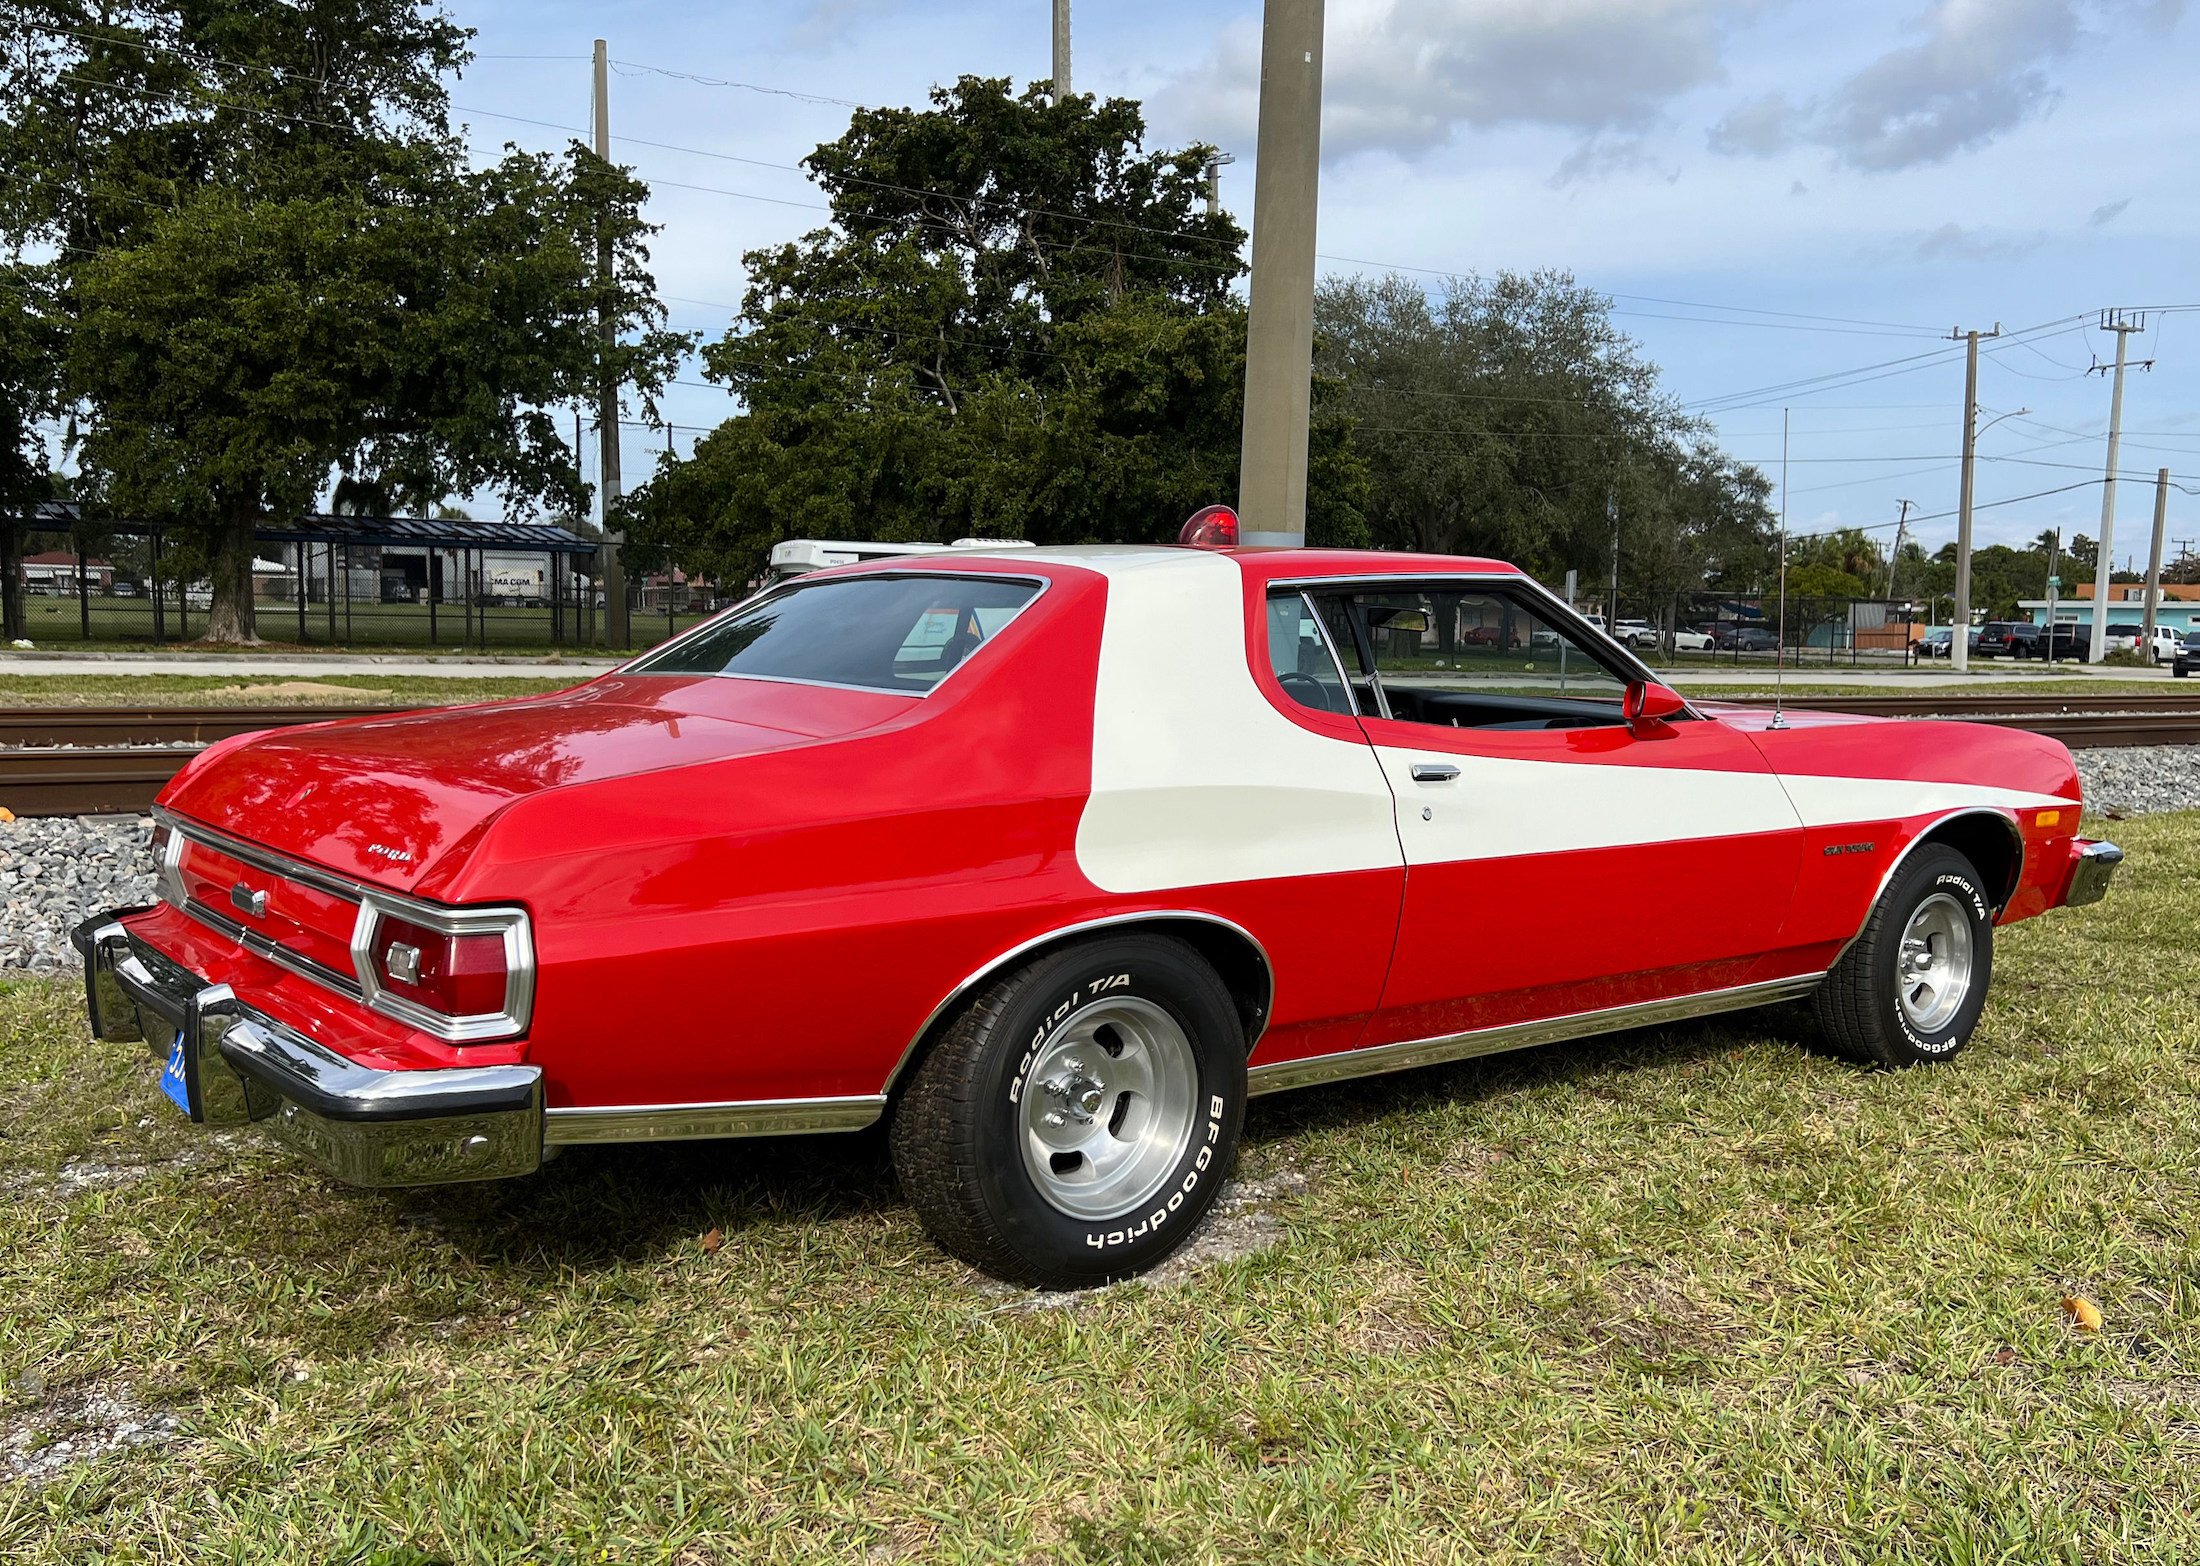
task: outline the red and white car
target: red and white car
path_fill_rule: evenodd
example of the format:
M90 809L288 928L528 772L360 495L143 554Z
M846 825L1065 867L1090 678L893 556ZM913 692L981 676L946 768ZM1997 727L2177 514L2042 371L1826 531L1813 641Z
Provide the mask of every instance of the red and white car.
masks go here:
M262 1125L341 1179L375 1187L521 1175L574 1144L852 1130L886 1120L897 1171L924 1225L948 1250L1008 1279L1065 1287L1139 1272L1186 1239L1229 1168L1248 1096L1812 995L1834 1044L1889 1067L1947 1059L1967 1041L1986 996L1995 926L2103 896L2121 852L2077 838L2081 794L2069 753L2053 740L1991 727L1692 706L1516 568L1491 560L1351 552L1102 547L953 552L824 571L782 584L612 673L555 696L277 731L212 746L166 789L158 809L161 903L92 920L79 931L95 1033L150 1043L169 1094L194 1120Z

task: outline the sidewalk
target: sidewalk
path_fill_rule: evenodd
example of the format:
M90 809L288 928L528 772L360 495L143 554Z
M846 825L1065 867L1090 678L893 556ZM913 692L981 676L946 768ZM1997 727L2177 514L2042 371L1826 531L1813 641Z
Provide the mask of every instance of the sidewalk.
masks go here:
M138 676L142 675L327 677L334 675L377 675L395 677L491 679L500 678L546 678L569 672L577 681L617 666L619 659L459 655L416 657L400 655L265 655L245 653L88 653L0 651L0 675L75 676Z
M1885 687L1890 690L1946 687L1967 690L2036 684L2044 680L2126 682L2170 679L2168 668L2114 668L2066 663L2050 665L1995 660L1975 662L1967 673L1955 673L1944 663L1895 668L1866 665L1855 668L1817 663L1786 669L1785 684L1796 687L1818 685ZM1770 662L1750 662L1739 665L1691 666L1658 671L1663 679L1674 686L1737 684L1771 687L1776 673Z

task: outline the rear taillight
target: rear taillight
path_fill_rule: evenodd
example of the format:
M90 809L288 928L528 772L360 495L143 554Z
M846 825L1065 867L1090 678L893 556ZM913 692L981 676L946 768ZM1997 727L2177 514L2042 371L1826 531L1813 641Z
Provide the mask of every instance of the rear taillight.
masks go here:
M526 1031L532 999L534 957L526 912L516 908L443 908L373 892L362 903L352 938L352 957L367 1005L452 1043L481 1042L514 1037Z

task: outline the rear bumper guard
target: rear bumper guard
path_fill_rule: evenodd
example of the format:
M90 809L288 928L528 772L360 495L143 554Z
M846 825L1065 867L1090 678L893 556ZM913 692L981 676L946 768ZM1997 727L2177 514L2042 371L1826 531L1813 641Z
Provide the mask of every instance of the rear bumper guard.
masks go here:
M85 922L70 937L84 960L87 1008L94 1036L111 1041L142 1041L163 1065L165 1087L195 1121L212 1125L255 1124L338 1179L364 1187L398 1187L511 1177L534 1172L543 1160L543 1087L540 1067L515 1065L388 1071L362 1065L241 1004L227 985L210 984L131 935L119 920L135 910L116 910Z
M2081 841L2073 846L2071 871L2063 900L2064 906L2081 906L2101 901L2106 897L2117 870L2125 858L2125 852L2114 843L2103 841Z

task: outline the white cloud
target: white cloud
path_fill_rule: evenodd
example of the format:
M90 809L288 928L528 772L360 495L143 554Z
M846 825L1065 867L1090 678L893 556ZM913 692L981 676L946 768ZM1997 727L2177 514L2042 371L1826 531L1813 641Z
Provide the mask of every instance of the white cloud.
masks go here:
M1822 146L1851 167L1876 172L1937 163L1974 148L2051 111L2061 96L2049 69L2078 51L2101 28L2114 28L2136 16L2159 29L2175 22L2183 0L1938 0L1912 27L1921 36L1876 58L1825 94L1798 103L1776 93L1740 104L1710 130L1711 148L1729 154L1767 156L1799 145Z
M2006 259L2024 254L2036 248L2042 242L2038 235L1995 234L1983 228L1967 229L1951 220L1917 237L1913 253L1920 260L1976 261Z
M1372 149L1416 156L1446 144L1458 127L1555 126L1585 134L1639 133L1657 124L1673 98L1721 79L1724 24L1731 16L1754 8L1755 0L1333 0L1328 13L1325 62L1324 148L1333 159ZM1227 29L1212 55L1157 94L1157 108L1217 139L1248 143L1257 123L1260 41L1259 23L1247 21ZM1599 155L1585 147L1579 156L1593 164Z

